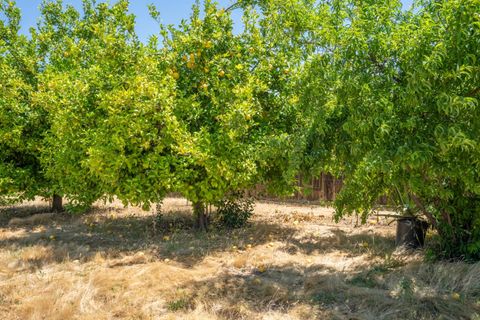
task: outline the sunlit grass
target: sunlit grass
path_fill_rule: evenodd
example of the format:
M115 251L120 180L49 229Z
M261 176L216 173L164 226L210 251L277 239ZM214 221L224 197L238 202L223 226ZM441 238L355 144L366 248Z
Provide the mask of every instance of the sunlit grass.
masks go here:
M473 319L480 309L480 265L460 263L423 263L423 252L406 252L394 248L394 228L383 219L362 227L354 227L355 221L343 221L337 225L331 221L331 209L319 207L258 203L251 223L244 228L229 231L213 224L209 233L197 233L192 229L191 212L186 200L170 198L165 201L162 216L135 208L123 208L118 204L98 205L90 213L78 216L59 215L34 217L42 211L31 211L31 203L16 209L17 218L12 214L3 221L0 231L0 315L2 319L307 319ZM28 215L21 210L30 210ZM17 219L13 225L11 219Z

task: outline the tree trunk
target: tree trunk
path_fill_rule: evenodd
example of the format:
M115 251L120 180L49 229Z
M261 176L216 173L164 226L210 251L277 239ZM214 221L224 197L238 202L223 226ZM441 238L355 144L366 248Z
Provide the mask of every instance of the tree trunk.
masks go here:
M208 228L206 212L205 211L205 207L204 203L200 202L194 202L193 205L193 210L195 218L195 226L197 230L200 230L205 232Z
M63 212L63 210L62 197L56 194L54 194L52 200L52 211L55 212Z

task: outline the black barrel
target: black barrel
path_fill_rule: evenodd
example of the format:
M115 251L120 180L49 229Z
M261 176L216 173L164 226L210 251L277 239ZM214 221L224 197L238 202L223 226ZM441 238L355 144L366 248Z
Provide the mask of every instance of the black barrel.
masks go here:
M397 220L396 241L396 246L404 246L410 248L414 248L423 247L425 238L425 235L428 228L428 224L426 222L413 217L405 217Z

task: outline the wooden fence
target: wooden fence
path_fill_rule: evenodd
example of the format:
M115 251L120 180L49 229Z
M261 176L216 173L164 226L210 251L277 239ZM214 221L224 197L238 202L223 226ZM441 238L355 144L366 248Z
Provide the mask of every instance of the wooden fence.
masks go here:
M336 178L330 174L325 173L320 175L320 177L311 179L305 179L301 176L297 177L297 184L298 190L292 196L280 198L275 196L268 195L265 190L264 186L258 185L255 189L250 191L249 194L259 199L274 200L285 200L308 201L334 201L342 186L342 180Z
M310 202L329 201L334 201L343 185L343 180L335 178L333 175L326 173L322 173L319 178L307 179L302 178L301 176L297 177L297 184L298 190L291 197L280 197L267 194L264 186L259 185L253 190L249 190L249 195L256 197L257 199L291 201L306 201ZM387 195L383 195L377 200L377 204L382 205L387 205L392 204Z
M334 201L342 187L343 183L343 179L336 179L333 175L326 173L322 173L319 178L305 179L301 176L298 176L296 182L298 189L292 196L282 197L270 195L266 192L266 188L262 185L258 185L253 189L247 191L247 195L254 197L261 200L265 200L296 201L320 202L321 201ZM390 203L388 196L383 196L378 199L378 205L386 205ZM177 193L171 193L168 195L181 197L181 194Z

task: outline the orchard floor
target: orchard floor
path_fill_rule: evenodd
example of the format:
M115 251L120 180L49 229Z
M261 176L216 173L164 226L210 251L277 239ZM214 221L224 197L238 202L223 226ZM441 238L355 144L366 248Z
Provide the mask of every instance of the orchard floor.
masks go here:
M161 219L154 213L135 208L123 208L120 204L98 205L88 214L77 216L41 214L48 211L48 204L40 201L30 202L11 208L0 208L0 319L304 319L480 319L480 264L448 263L425 263L422 251L414 253L396 250L394 246L394 226L383 219L370 221L366 226L355 227L355 219L332 223L332 209L320 207L257 203L254 217L246 228L231 231L212 227L209 233L195 233L191 228L191 211L185 199L169 198L164 202Z

